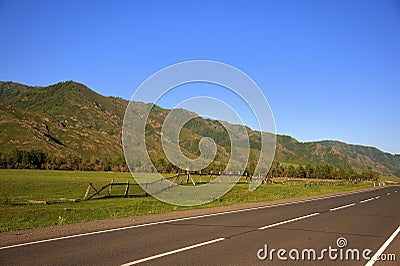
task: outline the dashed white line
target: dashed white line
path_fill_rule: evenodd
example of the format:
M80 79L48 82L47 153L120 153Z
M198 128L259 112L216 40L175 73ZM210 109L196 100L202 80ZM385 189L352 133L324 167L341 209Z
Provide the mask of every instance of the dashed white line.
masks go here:
M376 196L375 199L379 199L380 197L381 196Z
M368 262L365 266L372 266L377 260L385 250L390 244L400 231L400 225L395 231L385 242L374 255Z
M133 265L151 260L169 255L192 249L195 248L207 245L224 240L226 238L219 238L217 239L216 239L208 241L193 245L170 251L152 256L141 259L126 263L120 266L128 266Z
M386 194L387 196L390 195L390 192Z
M352 204L349 204L333 208L330 209L330 211L334 211L350 207L355 205L355 203L350 203Z
M191 249L202 246L225 240L225 238L219 238L210 241L204 242L186 247L170 251L152 256L141 259L126 263L120 266L128 266L144 262L158 258L173 254ZM287 220L269 225L258 228L260 230L261 230L274 227L292 222L304 219L315 216L321 214L319 213L313 213L308 215L307 215Z
M280 222L265 226L259 228L257 229L261 230L274 227L285 224L296 221L304 219L315 216L321 214L317 212L318 213L314 213L307 215L295 218Z
M371 198L360 201L360 203L365 203L373 200L376 198L372 197L374 198Z

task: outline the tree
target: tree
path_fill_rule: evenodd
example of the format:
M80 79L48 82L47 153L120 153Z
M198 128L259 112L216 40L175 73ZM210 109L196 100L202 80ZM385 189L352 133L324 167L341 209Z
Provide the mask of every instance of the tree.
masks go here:
M290 166L286 167L285 172L286 177L291 178L295 177L296 175L296 170L293 165L288 165Z
M303 166L301 165L299 165L298 169L297 167L297 172L296 176L300 178L305 178L307 177L306 172Z
M314 167L310 164L308 164L305 166L306 178L315 178L315 171Z

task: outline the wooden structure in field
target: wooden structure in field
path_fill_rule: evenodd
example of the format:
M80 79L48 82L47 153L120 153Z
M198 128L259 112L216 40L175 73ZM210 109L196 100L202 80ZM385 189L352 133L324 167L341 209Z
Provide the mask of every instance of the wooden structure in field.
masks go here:
M113 186L125 186L124 195L122 196L127 197L128 195L130 183L129 179L126 183L115 183L113 178L112 181L110 183L103 186L99 189L96 189L91 182L89 184L86 191L86 192L84 196L84 200L88 200L94 197L95 196L100 194L100 192L101 192L107 188L108 188L107 197L110 197L112 192ZM89 197L89 192L93 189L95 192L91 195Z

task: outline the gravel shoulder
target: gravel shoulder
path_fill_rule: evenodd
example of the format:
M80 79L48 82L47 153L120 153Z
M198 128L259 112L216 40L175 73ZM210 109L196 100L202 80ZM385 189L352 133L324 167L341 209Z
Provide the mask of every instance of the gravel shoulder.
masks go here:
M179 211L175 211L166 213L120 218L101 220L79 223L56 226L15 231L0 233L0 247L17 244L42 240L47 239L67 236L111 229L136 225L175 219L208 214L245 209L250 208L302 201L331 196L352 193L356 191L364 191L373 190L376 188L369 188L367 189L363 189L350 191L340 192L295 198L291 198L280 200L264 202L254 202L225 206Z

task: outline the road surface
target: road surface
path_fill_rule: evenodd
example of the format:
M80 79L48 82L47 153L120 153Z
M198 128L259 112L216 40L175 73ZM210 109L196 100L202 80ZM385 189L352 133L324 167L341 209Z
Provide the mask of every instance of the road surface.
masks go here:
M149 265L314 265L366 265L375 254L387 261L377 261L374 265L400 265L400 187L387 187L378 189L359 192L350 192L344 195L325 197L293 203L265 206L249 209L177 219L76 235L0 247L0 265L132 265L136 264Z

